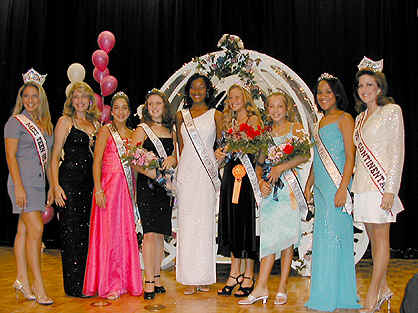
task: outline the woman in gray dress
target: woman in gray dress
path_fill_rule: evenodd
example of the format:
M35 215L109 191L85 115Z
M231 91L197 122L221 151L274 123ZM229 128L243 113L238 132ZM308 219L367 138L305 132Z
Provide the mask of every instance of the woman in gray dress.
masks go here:
M51 149L53 128L51 121L47 97L42 85L45 77L31 69L24 77L24 85L19 89L15 106L12 114L5 126L4 130L6 157L9 173L7 188L13 207L13 213L19 214L17 230L14 246L17 270L17 278L13 285L17 294L21 293L27 300L34 300L38 303L44 305L52 304L53 300L47 296L41 273L40 255L43 226L41 212L45 210L45 204L50 205L53 201L53 193L50 188L46 202L45 195L45 178L49 178L48 153ZM28 266L33 274L32 290L29 285Z

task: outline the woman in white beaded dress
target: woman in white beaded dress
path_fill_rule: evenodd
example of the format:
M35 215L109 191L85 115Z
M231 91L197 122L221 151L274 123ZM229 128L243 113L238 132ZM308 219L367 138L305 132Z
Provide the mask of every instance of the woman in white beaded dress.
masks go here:
M390 300L393 294L389 288L386 280L387 268L390 257L390 248L389 239L390 223L396 222L396 215L404 209L398 195L401 180L404 157L404 127L401 107L395 103L393 99L386 96L388 87L385 75L381 72L383 68L383 60L376 62L364 57L355 76L356 90L354 94L356 101L357 110L361 113L357 116L354 133L354 142L357 149L355 164L356 169L352 186L352 191L354 195L354 220L365 224L371 244L373 263L373 270L363 312L376 312L384 302L388 300L388 311L390 311Z
M209 291L205 286L216 282L216 247L215 243L216 229L215 217L217 197L220 185L218 174L218 169L213 148L216 138L221 136L222 124L222 113L212 108L214 90L209 79L203 75L197 73L190 77L185 87L186 102L183 110L178 112L176 118L176 125L180 156L178 165L176 194L178 207L177 221L178 225L177 239L176 278L179 283L188 286L184 292L186 294L192 294L198 291Z

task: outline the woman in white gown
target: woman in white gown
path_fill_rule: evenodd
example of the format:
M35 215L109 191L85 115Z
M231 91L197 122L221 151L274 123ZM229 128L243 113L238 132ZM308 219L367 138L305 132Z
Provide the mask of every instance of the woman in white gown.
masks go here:
M212 108L214 90L208 78L200 74L193 74L185 85L186 102L183 110L178 112L176 118L176 124L178 139L180 156L177 175L177 189L176 194L178 206L178 216L176 272L176 279L179 283L189 286L185 289L184 294L192 294L198 291L208 291L208 288L202 286L216 283L216 246L215 242L216 230L215 220L217 196L220 184L214 150L214 145L216 138L221 136L222 122L222 113Z

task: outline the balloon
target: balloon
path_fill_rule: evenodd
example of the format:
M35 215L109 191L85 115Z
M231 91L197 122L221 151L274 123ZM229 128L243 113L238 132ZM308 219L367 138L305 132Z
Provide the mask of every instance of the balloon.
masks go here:
M97 49L92 55L92 62L98 70L103 71L105 70L108 64L109 60L109 58L106 52L103 50Z
M65 92L66 97L68 97L71 89L73 85L73 83L71 83L67 85Z
M105 71L100 71L99 69L95 67L93 71L93 76L96 82L101 83L102 79L110 74L109 69L107 67L103 70Z
M54 208L50 206L45 208L45 211L42 212L41 217L44 224L46 224L50 222L53 219L54 215Z
M101 117L100 120L102 123L106 123L106 122L110 121L110 117L111 107L109 105L105 105L104 104L103 109L101 113Z
M104 77L101 82L100 85L101 89L101 93L103 96L107 96L113 93L116 89L118 85L118 81L117 80L114 76L110 75L109 75L105 77Z
M113 48L115 44L115 36L109 31L104 31L100 33L97 40L99 47L107 53L109 53Z
M85 77L85 69L82 64L76 63L74 63L70 65L67 70L67 75L69 79L72 83L76 82L83 81Z
M103 107L103 104L102 97L96 93L94 93L94 96L96 100L96 105L99 110L102 111Z

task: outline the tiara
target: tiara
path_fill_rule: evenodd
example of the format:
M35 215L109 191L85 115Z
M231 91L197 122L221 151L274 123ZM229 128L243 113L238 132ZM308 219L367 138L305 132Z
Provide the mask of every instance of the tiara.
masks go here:
M114 100L115 99L119 97L124 98L128 100L129 100L128 96L122 91L120 91L116 93L112 96L112 103Z
M323 73L319 76L317 80L318 82L322 80L338 79L338 78L330 74L325 72L326 73Z
M368 69L374 72L382 72L383 68L383 59L382 59L378 61L374 61L364 56L360 63L358 64L358 68L359 70Z
M23 80L25 84L31 82L33 82L39 84L41 87L45 81L47 74L43 75L42 75L32 68L31 69L26 72L27 73L22 74Z

